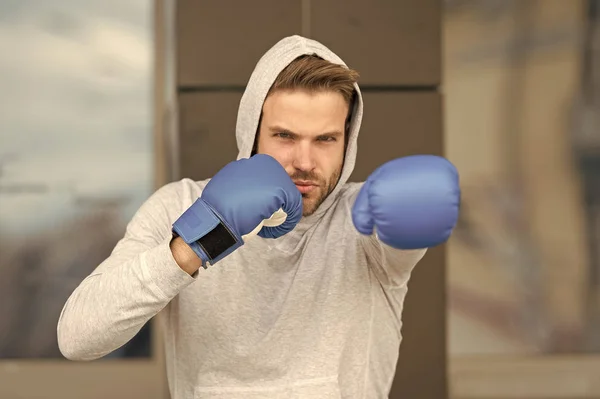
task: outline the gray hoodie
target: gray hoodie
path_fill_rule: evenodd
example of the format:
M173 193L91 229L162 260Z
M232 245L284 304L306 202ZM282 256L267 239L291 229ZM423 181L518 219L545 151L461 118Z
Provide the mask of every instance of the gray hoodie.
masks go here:
M335 189L313 215L303 218L292 232L275 240L255 237L217 264L190 276L176 264L169 248L172 224L198 197L207 182L185 179L167 184L155 192L138 210L112 253L72 294L65 305L58 324L58 342L64 357L75 360L92 360L106 355L128 342L148 320L160 312L164 314L165 346L170 393L173 399L302 398L386 398L392 384L401 340L401 314L411 272L426 250L399 251L382 244L376 236L362 236L353 228L351 209L362 183L347 183L355 164L358 134L363 112L363 102L359 92L354 111L343 171ZM341 59L317 41L291 35L276 44L259 60L240 103L236 132L240 158L250 157L264 100L279 71L302 54L315 54L332 62L343 64Z

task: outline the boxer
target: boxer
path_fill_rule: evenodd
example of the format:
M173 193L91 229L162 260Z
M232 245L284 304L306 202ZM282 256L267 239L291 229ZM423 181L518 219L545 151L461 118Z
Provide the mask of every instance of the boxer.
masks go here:
M363 115L363 99L357 82L358 74L321 42L294 35L279 41L259 59L240 102L235 129L239 155L209 179L198 181L187 178L162 186L138 209L111 255L84 280L66 302L58 326L58 343L64 356L73 360L98 360L128 342L150 318L161 313L165 322L165 349L171 398L387 398L393 379L401 341L402 309L411 272L428 249L447 241L457 221L460 198L458 172L447 159L422 153L383 161L363 183L348 183L356 161L358 135ZM390 135L419 134L390 125ZM201 149L200 155L218 149Z

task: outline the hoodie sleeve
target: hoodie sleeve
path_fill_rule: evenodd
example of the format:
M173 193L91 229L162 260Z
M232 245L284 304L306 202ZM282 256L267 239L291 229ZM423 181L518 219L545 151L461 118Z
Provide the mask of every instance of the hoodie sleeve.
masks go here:
M100 358L123 346L137 334L144 324L159 312L183 289L196 280L178 266L173 257L169 245L171 238L171 213L177 212L181 206L176 183L170 183L157 191L141 206L127 226L124 237L118 242L110 256L97 267L73 292L63 307L57 326L58 345L63 356L71 360L92 360Z
M360 240L363 245L365 251L371 268L382 285L388 287L401 287L407 284L413 269L426 253L426 249L408 250L401 250L393 248L382 242L374 235L368 236L360 235Z
M426 249L408 250L402 250L396 249L382 242L375 233L369 236L363 235L357 232L359 243L364 250L368 260L369 266L382 285L390 288L406 286L413 269L426 253ZM352 209L360 190L364 183L350 183L346 185L346 189L342 195L345 197L345 201L348 220L353 229L356 230L352 221Z

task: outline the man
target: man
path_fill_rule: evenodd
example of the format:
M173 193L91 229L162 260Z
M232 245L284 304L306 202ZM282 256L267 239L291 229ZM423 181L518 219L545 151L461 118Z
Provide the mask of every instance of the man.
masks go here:
M410 273L427 248L445 241L457 221L459 196L457 172L447 160L429 155L401 158L383 164L364 184L346 183L354 167L363 106L355 72L347 68L341 59L319 42L292 35L276 44L259 60L240 103L236 131L240 156L207 181L196 182L186 179L163 186L138 210L111 256L81 283L66 303L57 329L61 352L69 359L90 360L102 357L129 341L149 319L161 311L166 313L166 349L169 384L172 398L382 398L388 395L394 374L400 341L401 313Z

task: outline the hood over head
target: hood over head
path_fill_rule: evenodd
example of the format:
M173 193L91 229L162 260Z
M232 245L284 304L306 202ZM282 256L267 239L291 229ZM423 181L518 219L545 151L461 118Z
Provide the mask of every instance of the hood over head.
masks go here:
M304 55L315 55L336 64L347 66L342 59L324 45L314 40L297 35L293 35L282 39L267 51L260 59L251 75L239 105L236 128L236 139L239 152L237 160L251 156L258 129L264 101L271 87L280 73L293 61L297 58ZM353 171L355 165L357 149L357 140L363 113L363 101L359 86L355 83L356 96L350 122L348 140L343 168L336 186L326 199L311 216L303 218L304 223L320 218L335 201L343 186L348 180Z

